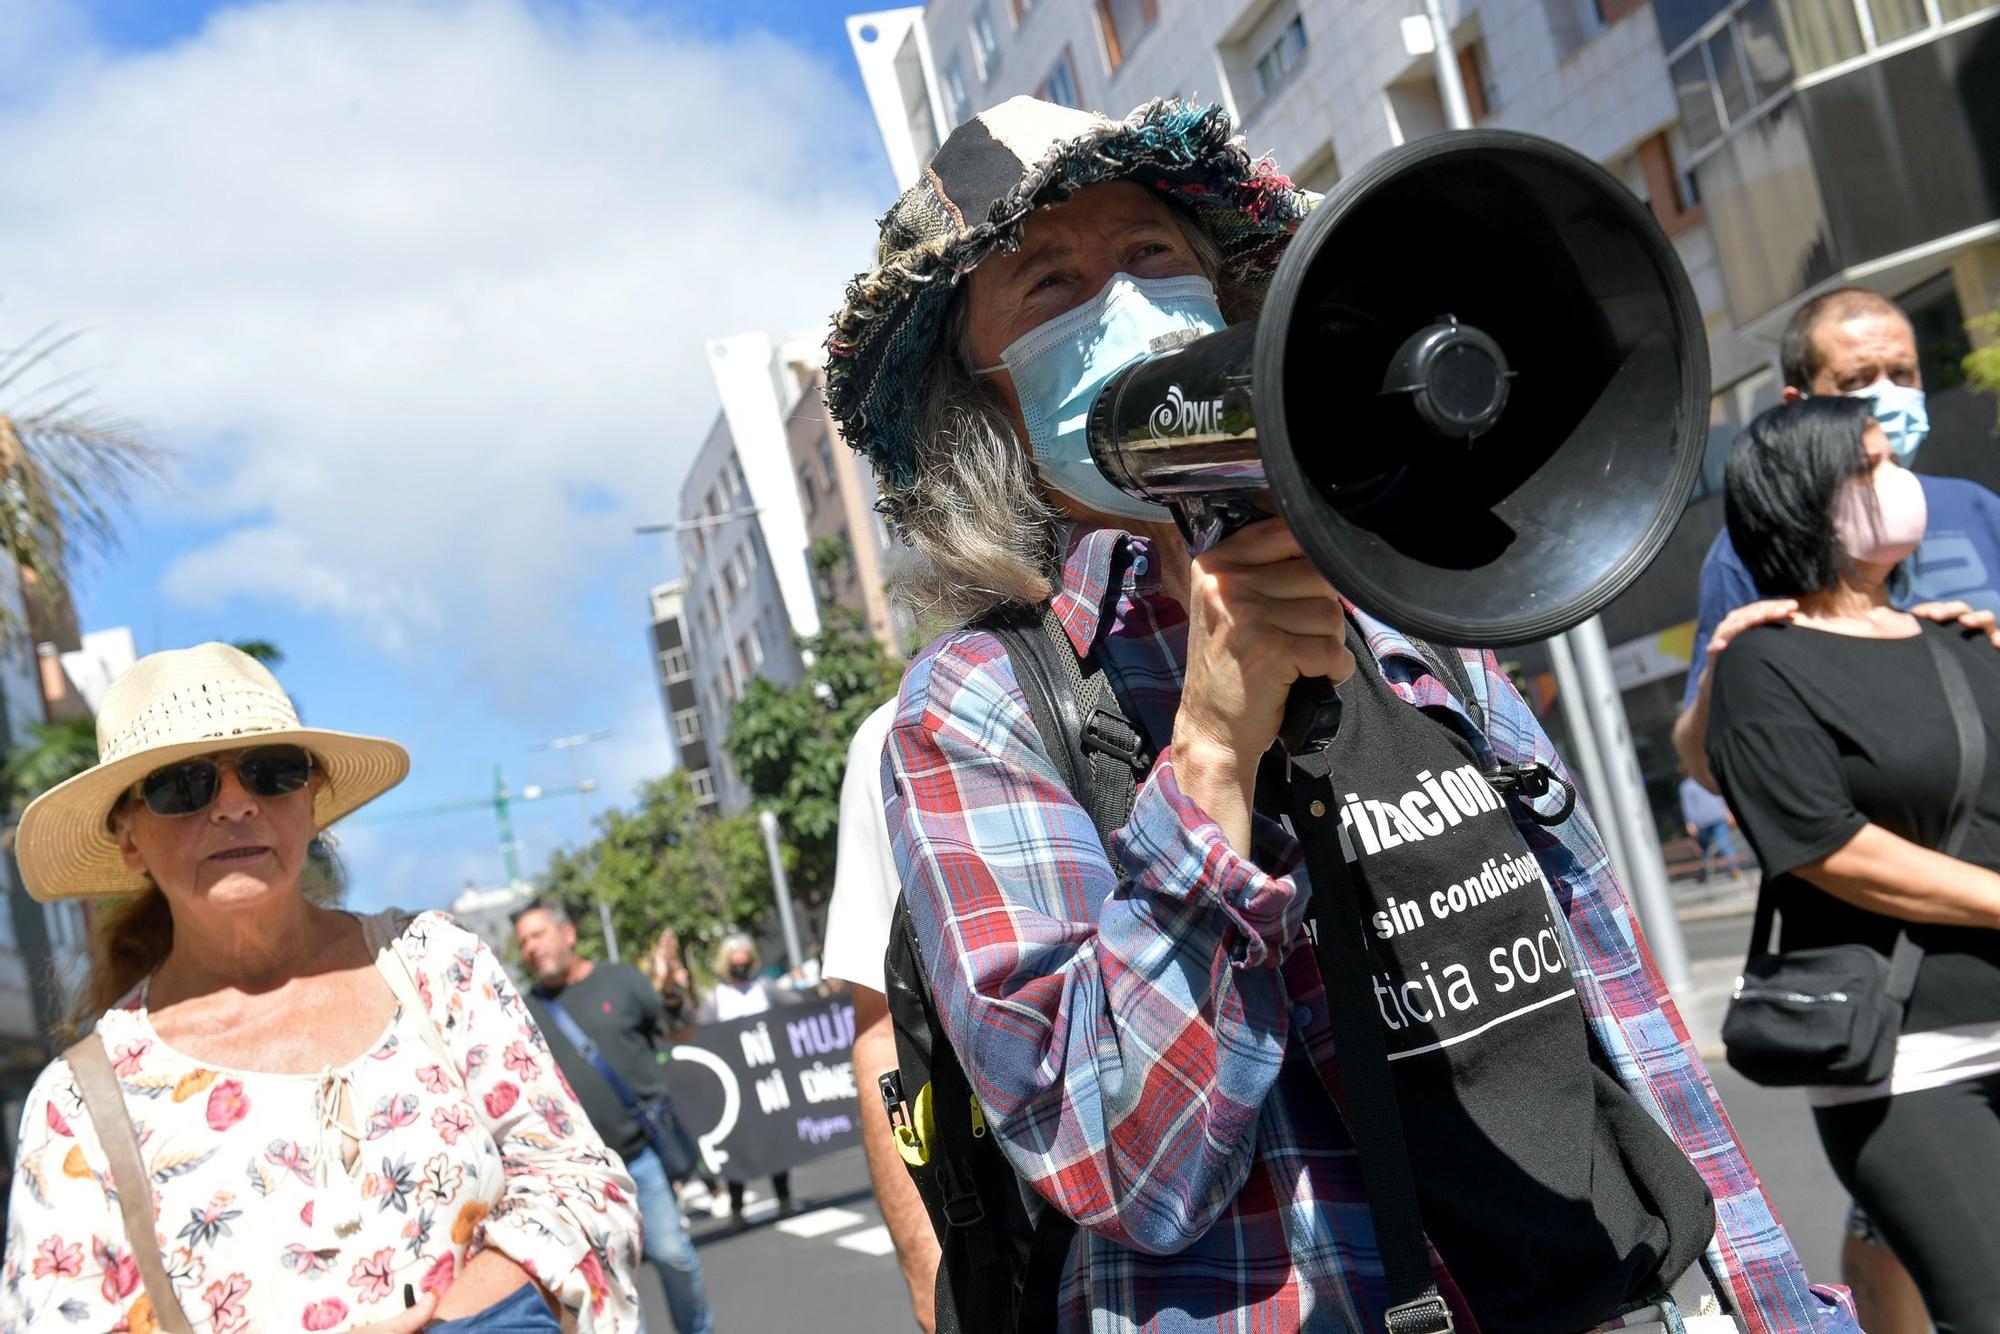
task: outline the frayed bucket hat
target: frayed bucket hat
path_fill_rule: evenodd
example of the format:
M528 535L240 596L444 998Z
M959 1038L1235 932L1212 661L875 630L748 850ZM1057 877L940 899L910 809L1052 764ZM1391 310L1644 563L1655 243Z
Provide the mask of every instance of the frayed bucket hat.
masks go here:
M1214 239L1223 258L1223 286L1259 286L1266 283L1293 232L1315 201L1267 161L1250 158L1223 108L1160 99L1139 108L1122 121L1019 95L955 128L914 184L883 217L876 267L853 278L827 341L826 400L847 444L868 457L884 487L898 491L914 481L917 391L958 283L987 256L1017 246L1024 222L1036 208L1061 202L1085 186L1111 180L1136 180L1187 208Z
M399 783L408 774L409 758L401 745L380 738L302 727L291 700L264 664L228 644L212 643L142 657L107 689L96 721L100 763L37 797L22 815L15 850L28 892L39 901L133 893L148 887L147 878L127 870L108 821L121 795L158 767L218 751L260 745L293 744L310 751L321 779L315 797L315 827L321 830Z

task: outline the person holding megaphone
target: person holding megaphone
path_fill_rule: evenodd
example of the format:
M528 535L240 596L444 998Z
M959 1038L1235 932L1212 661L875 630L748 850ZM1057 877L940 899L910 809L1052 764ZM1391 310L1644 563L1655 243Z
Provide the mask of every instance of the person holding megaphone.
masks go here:
M871 459L889 518L920 558L905 588L945 631L909 667L888 738L882 781L907 918L936 1017L974 1097L973 1121L1031 1190L1038 1220L1029 1280L1052 1255L1054 1329L1561 1332L1603 1329L1855 1330L1844 1293L1811 1287L1718 1103L1562 762L1494 656L1419 641L1342 599L1282 517L1246 523L1193 556L1174 513L1112 483L1086 448L1083 423L1098 387L1132 361L1251 318L1314 198L1244 151L1223 109L1155 101L1121 121L1017 97L959 126L884 220L878 266L854 279L829 341L827 401L849 444ZM1333 801L1312 808L1337 828L1351 900L1306 882L1315 838L1274 818L1269 790L1295 687L1319 677L1338 699L1339 725L1324 750ZM1065 651L1068 686L1043 691L1024 633ZM907 1161L952 1110L949 1091L913 1109ZM1082 767L1042 720L1081 703ZM1393 1102L1398 1144L1356 1131ZM966 1281L946 1236L939 1324L949 1285ZM1051 1215L1075 1223L1074 1237L1042 1245ZM961 1328L1001 1328L988 1313L959 1311ZM1531 789L1496 781L1531 769L1550 781ZM1385 1054L1363 1061L1354 1031Z

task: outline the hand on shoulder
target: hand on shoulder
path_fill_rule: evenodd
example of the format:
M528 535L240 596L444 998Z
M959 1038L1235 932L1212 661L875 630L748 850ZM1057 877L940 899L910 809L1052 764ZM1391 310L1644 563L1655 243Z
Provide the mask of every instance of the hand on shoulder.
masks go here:
M1735 638L1754 626L1792 622L1800 606L1794 598L1760 599L1737 608L1724 617L1706 647L1707 661L1711 666Z
M1956 624L1964 629L1982 634L1994 648L2000 648L2000 619L1993 611L1973 609L1968 603L1958 600L1924 602L1911 608L1911 614L1920 618L1942 624Z

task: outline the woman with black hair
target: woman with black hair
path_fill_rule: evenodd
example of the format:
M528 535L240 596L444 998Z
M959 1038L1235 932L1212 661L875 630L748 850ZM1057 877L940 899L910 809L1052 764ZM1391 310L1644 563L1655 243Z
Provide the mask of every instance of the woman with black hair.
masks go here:
M1963 626L1931 624L1894 606L1891 580L1925 533L1925 497L1914 476L1897 465L1866 400L1817 397L1766 412L1737 440L1727 464L1725 507L1730 538L1765 594L1789 601L1766 622L1741 630L1715 661L1707 746L1712 768L1759 857L1782 922L1783 950L1860 942L1888 955L1906 927L1925 950L1889 1077L1877 1084L1808 1089L1821 1140L1834 1170L1909 1267L1941 1332L2000 1331L2000 953L2000 762L1979 778L1959 856L1940 853L1957 789L1957 731L1927 636L1961 665L1994 755L2000 747L1989 720L2000 715L2000 658Z

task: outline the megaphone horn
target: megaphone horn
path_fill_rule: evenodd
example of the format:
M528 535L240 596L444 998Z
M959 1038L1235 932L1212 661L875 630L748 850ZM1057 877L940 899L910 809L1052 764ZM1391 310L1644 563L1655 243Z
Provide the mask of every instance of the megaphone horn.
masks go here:
M1588 619L1633 582L1666 542L1686 502L1705 451L1709 390L1705 330L1685 270L1646 206L1593 161L1555 142L1514 131L1445 132L1381 155L1329 193L1288 246L1257 318L1156 352L1113 375L1093 401L1087 434L1097 467L1131 495L1173 507L1198 550L1261 513L1254 498L1268 490L1316 566L1360 607L1407 632L1448 644L1497 647L1547 637Z

